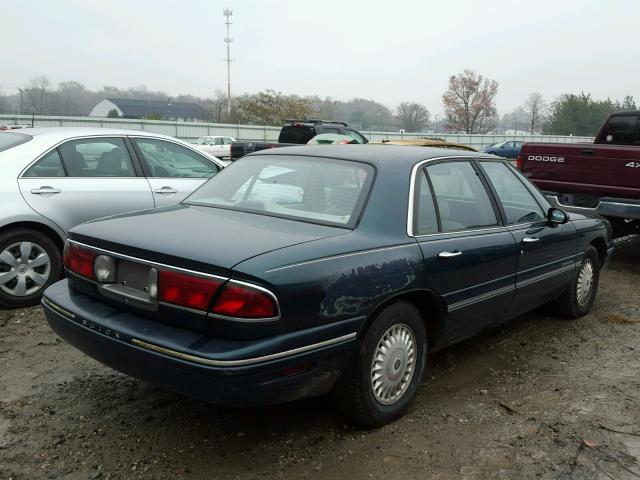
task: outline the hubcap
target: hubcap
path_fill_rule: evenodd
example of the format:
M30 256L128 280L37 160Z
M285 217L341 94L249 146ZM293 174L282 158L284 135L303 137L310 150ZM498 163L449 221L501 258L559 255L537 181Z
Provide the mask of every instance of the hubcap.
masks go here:
M577 301L580 306L586 305L590 299L593 287L594 275L594 268L592 260L586 258L581 267L578 275L576 291Z
M49 256L43 248L37 244L26 241L11 244L0 252L0 289L11 296L22 297L34 294L46 284L51 272L51 264Z
M414 374L416 359L416 343L414 335L410 328L404 324L397 324L388 329L381 337L374 355L371 368L371 386L374 396L378 402L384 405L391 405L400 399L408 387Z

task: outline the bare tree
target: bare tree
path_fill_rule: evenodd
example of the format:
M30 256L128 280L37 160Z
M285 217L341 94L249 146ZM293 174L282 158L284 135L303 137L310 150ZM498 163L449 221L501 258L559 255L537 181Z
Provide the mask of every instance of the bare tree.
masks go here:
M546 109L546 104L543 97L540 93L535 92L530 94L526 101L525 100L524 108L529 118L529 128L530 134L533 134L535 130L541 126L543 121Z
M481 75L471 70L466 69L462 73L450 77L448 89L443 96L443 103L446 115L451 129L468 133L483 133L496 116L495 98L498 88L498 84L495 80L486 79Z
M203 105L207 121L210 121L216 123L221 123L230 121L227 114L227 104L228 100L226 91L222 89L216 89L214 96L203 101Z
M51 91L51 83L46 76L38 76L31 79L31 80L24 89L24 94L28 105L33 113L48 113L49 99Z
M403 102L398 105L396 117L399 122L401 127L408 132L417 132L426 127L429 121L430 114L427 108L417 103L409 102Z

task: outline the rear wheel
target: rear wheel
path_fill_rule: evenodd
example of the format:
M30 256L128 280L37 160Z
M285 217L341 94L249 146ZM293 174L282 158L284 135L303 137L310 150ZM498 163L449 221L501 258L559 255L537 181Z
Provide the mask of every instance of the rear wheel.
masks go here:
M577 269L569 286L558 299L554 300L550 305L554 313L570 318L579 318L589 313L594 303L599 281L600 259L596 250L593 246L589 246L585 252L581 263Z
M427 339L423 320L418 310L412 305L406 302L396 302L380 312L370 326L361 342L356 356L339 381L334 390L333 395L338 408L353 416L358 423L371 427L378 427L400 418L407 412L415 397L425 369L427 349Z
M62 263L60 251L55 243L46 235L38 231L29 229L15 229L0 234L0 306L15 308L36 305L40 300L43 291L52 283L60 278L62 273Z

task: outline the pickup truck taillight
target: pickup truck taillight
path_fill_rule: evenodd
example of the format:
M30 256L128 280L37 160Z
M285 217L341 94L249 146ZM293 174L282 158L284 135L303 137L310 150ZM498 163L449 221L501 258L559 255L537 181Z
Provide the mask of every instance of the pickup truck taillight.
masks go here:
M522 169L523 163L523 155L518 153L516 163L516 168L521 169Z

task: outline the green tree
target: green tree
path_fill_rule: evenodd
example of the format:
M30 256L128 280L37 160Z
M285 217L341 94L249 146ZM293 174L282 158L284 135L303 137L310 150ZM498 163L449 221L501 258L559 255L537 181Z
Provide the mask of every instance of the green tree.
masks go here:
M590 95L583 92L579 95L571 94L563 94L551 104L548 117L543 129L543 133L548 134L586 136L594 136L607 115L622 108L620 103L611 99L601 100L593 100Z
M633 111L638 110L634 99L633 96L628 95L624 97L624 98L621 105L621 110L626 111Z
M116 109L112 109L108 111L107 118L120 118L120 116L117 111Z

